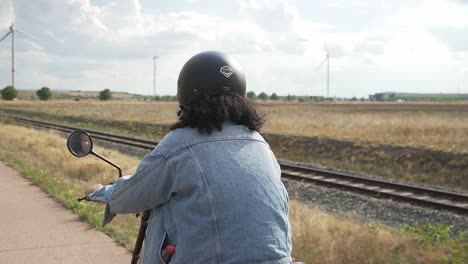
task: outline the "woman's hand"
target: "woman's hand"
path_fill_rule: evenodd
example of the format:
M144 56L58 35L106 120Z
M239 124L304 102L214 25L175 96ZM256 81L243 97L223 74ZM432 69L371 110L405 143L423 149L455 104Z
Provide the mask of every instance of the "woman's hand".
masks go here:
M104 186L100 184L90 184L86 186L85 191L85 196L88 196L98 190ZM97 201L95 202L99 202L101 201Z

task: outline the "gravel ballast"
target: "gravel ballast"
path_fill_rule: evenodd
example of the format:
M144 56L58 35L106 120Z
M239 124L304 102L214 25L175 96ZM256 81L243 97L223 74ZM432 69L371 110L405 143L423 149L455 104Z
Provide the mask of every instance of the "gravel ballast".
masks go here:
M316 185L287 179L282 179L292 199L296 199L309 205L309 206L318 208L326 212L341 216L352 218L365 223L371 223L384 224L398 229L402 224L431 223L433 224L438 223L445 225L452 225L455 232L468 231L468 216L419 206L397 201L372 197L360 194Z

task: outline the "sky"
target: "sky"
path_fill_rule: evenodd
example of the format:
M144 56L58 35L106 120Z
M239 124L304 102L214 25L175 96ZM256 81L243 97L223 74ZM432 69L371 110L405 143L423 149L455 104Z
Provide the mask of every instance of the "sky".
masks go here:
M156 95L176 95L178 74L183 65L191 56L206 50L217 50L229 54L239 62L246 74L248 91L282 94L327 96L327 63L319 66L329 52L330 74L329 96L367 98L369 94L381 92L454 93L468 93L468 0L414 0L372 1L338 0L328 1L292 0L176 0L0 0L0 38L7 34L12 21L18 30L15 34L15 85L17 89L39 89L45 85L53 90L89 90L98 91L106 89L153 96L153 56L156 55ZM11 83L11 35L0 43L0 90Z

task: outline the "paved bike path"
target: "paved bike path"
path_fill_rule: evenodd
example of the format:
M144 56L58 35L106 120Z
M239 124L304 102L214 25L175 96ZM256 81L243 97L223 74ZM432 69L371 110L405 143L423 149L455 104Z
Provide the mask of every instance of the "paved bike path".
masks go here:
M97 263L102 264L109 263L130 263L131 253L116 243L102 232L92 229L76 215L62 206L46 194L38 187L33 185L23 177L0 161L0 263L17 264L31 264L35 263L46 264L68 264Z

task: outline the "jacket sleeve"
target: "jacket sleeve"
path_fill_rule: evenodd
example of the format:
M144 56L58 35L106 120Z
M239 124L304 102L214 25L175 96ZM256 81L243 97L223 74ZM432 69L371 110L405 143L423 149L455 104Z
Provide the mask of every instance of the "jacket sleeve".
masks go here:
M164 154L164 149L158 145L152 153L144 157L134 175L132 176L126 176L121 178L112 184L103 187L94 193L90 195L91 199L107 202L104 217L103 226L110 222L117 214L136 213L155 208L169 200L174 186L175 176L171 171L170 167Z

